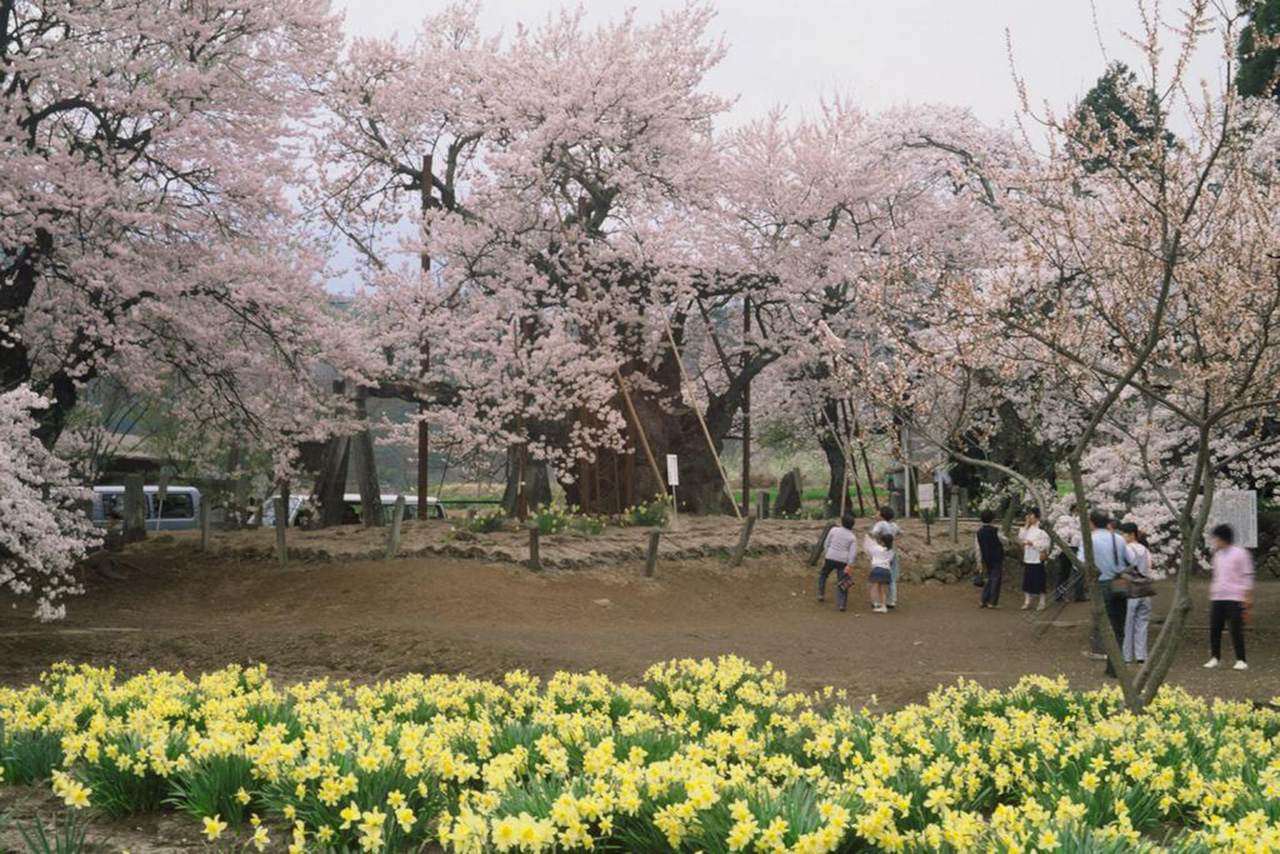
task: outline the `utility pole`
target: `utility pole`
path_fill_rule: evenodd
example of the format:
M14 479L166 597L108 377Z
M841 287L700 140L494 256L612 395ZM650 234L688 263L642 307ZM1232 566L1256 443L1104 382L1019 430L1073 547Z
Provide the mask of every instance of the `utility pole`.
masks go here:
M432 170L432 154L423 155L421 178L421 205L423 220L423 246L420 255L422 274L422 293L423 297L420 320L420 377L425 381L430 366L430 348L425 329L426 321L425 302L430 286L430 255L428 245L430 230L427 215L433 203L431 192ZM429 425L426 419L428 409L425 401L420 401L417 443L418 464L417 479L417 517L420 521L428 518L429 472Z

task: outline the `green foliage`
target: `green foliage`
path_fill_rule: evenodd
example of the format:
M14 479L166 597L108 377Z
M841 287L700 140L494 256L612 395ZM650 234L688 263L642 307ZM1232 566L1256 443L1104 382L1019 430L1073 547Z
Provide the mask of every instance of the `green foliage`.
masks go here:
M603 533L607 526L606 520L598 516L583 515L575 517L573 521L573 526L574 530L580 533L592 536L596 536Z
M146 759L140 758L151 745L146 744L135 733L113 737L106 741L106 746L94 760L82 763L80 778L93 791L93 804L113 817L155 810L163 804L170 790L165 778L152 768ZM175 759L182 751L182 741L176 736L171 736L164 752L169 759Z
M1242 0L1241 9L1249 18L1249 23L1243 28L1237 48L1237 55L1239 62L1235 83L1240 94L1255 97L1269 97L1280 101L1280 49L1276 45L1280 38L1280 0Z
M631 507L626 511L627 521L629 525L640 527L659 527L666 524L668 516L668 501L664 498L655 498L653 501Z
M234 827L239 827L244 820L251 798L246 797L254 784L251 761L243 755L233 754L212 756L192 763L176 775L171 784L171 794L164 802L197 817L220 815Z
M4 781L22 785L30 785L48 781L53 770L61 765L64 756L59 736L43 731L28 731L8 732L0 719L0 768L3 772L0 776Z
M568 528L572 520L571 511L556 504L552 504L538 509L534 516L534 521L541 535L553 535L561 533Z
M1077 152L1076 156L1089 172L1099 171L1132 155L1141 147L1162 138L1167 145L1173 145L1174 139L1167 131L1161 134L1160 104L1154 92L1140 83L1136 75L1123 62L1112 62L1082 100L1075 113L1077 128L1072 134L1072 142ZM1100 145L1106 153L1099 154L1097 150Z
M479 514L465 521L465 528L472 533L479 534L493 533L502 529L506 523L506 516L501 510L496 510Z
M55 818L51 835L45 828L42 820L37 816L29 822L19 826L19 831L29 854L77 854L86 850L85 840L87 829L87 823L76 810L67 810Z

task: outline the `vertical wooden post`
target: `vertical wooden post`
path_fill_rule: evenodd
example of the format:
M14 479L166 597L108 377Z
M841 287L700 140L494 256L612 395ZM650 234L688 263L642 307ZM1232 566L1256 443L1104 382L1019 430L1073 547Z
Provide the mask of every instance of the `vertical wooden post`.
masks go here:
M822 557L827 537L835 524L829 521L823 529L808 558L807 565L817 565Z
M206 497L202 495L200 499L198 514L201 534L200 535L200 551L205 554L209 551L211 528L209 503Z
M648 535L648 539L646 555L645 576L650 578L654 577L655 573L659 550L659 543L661 534L661 530L653 530Z
M281 566L287 564L287 542L286 538L288 505L283 498L275 498L275 522L277 559Z
M958 543L959 537L958 527L959 515L959 491L953 488L949 492L950 526L950 538L952 543Z
M749 541L756 519L755 515L748 515L744 520L739 539L731 555L729 563L730 567L739 567L745 555Z
M145 522L145 496L143 474L130 474L125 476L124 509L124 521L123 538L126 543L144 539L146 535Z
M405 512L406 504L405 495L401 494L396 497L393 513L393 517L389 531L385 558L389 560L394 559L398 554L400 545L402 522Z
M540 528L535 524L529 527L529 556L528 565L531 570L535 572L540 572L542 568L540 557Z
M427 404L420 401L417 440L417 518L422 521L428 518L429 474L429 456L430 448L429 425L426 419ZM432 154L423 155L420 180L421 204L423 219L423 247L420 257L424 290L430 288L430 255L428 244L430 234L427 213L434 204L432 193ZM430 343L424 332L420 332L420 377L425 379L430 367ZM426 326L425 312L419 319L424 330Z
M749 377L744 383L742 409L743 422L742 427L742 514L749 516L751 511L751 381ZM741 370L745 376L748 363L746 344L751 328L751 306L750 295L743 297L743 349L741 359Z

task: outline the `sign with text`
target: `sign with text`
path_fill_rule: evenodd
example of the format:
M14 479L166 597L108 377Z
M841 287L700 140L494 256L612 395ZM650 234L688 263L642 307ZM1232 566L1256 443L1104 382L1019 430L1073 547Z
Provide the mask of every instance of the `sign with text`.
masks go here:
M666 458L668 485L674 487L679 485L678 456L673 454L668 454Z
M1214 495L1211 526L1219 524L1231 525L1235 535L1235 545L1252 549L1258 547L1257 504L1257 493L1253 490L1220 490Z

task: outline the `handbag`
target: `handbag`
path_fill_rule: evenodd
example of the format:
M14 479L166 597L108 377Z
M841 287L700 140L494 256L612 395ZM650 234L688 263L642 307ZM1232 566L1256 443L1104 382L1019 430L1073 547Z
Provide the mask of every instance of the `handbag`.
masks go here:
M844 570L841 574L837 584L839 589L846 592L854 586L855 582L852 574Z
M1126 590L1128 599L1138 599L1154 597L1156 593L1154 582L1150 579L1138 572L1126 573L1121 576L1126 581Z
M1156 595L1154 582L1135 568L1121 573L1117 577L1125 582L1127 598L1132 599L1150 598ZM1112 534L1113 557L1118 564L1118 551Z

